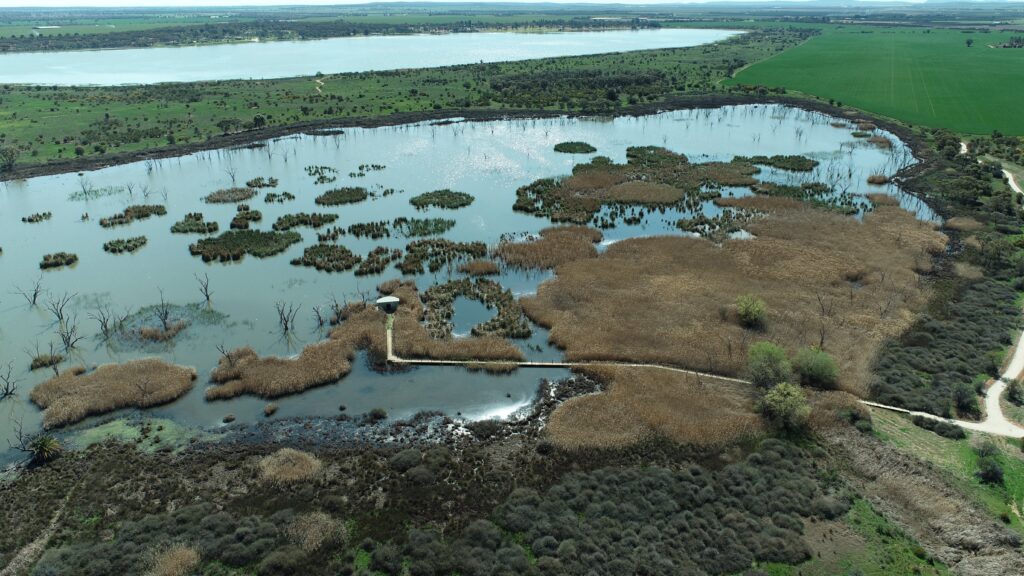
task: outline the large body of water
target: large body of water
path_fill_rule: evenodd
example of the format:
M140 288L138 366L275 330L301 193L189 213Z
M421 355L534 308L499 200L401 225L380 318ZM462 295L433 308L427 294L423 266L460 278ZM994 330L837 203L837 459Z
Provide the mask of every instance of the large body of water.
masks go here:
M494 246L504 234L534 233L551 224L546 220L512 211L516 189L537 179L568 174L574 165L593 156L554 153L557 142L577 140L593 143L601 154L623 163L627 146L656 145L687 154L692 161L730 160L735 155L802 154L821 161L812 173L794 173L765 169L759 179L791 183L823 181L856 195L883 191L898 195L924 218L933 217L927 207L890 186L868 186L868 174L891 174L914 159L892 134L893 148L884 150L852 136L853 127L822 114L774 105L747 105L611 119L548 119L408 125L370 129L350 129L330 135L299 135L269 141L264 148L223 150L117 166L83 174L63 174L1 184L0 192L0 367L12 361L21 384L18 397L0 403L0 447L10 432L9 420L24 418L26 430L38 428L41 413L27 401L30 388L48 377L47 371L28 372L28 350L58 342L52 317L42 308L30 308L14 291L38 278L41 256L62 250L79 254L77 266L42 273L43 286L51 295L76 294L69 307L89 337L64 366L97 364L153 355L198 368L197 387L179 401L150 411L190 425L215 426L229 412L245 423L262 420L263 399L247 397L212 403L203 398L207 379L219 356L215 346L251 346L260 354L290 355L325 336L313 322L313 306L373 292L377 283L402 276L393 266L378 276L323 273L288 263L316 241L316 230L299 228L304 241L266 260L249 256L234 264L204 263L187 249L199 236L170 233L169 228L187 213L200 211L226 231L236 206L203 203L202 196L231 184L232 171L240 182L258 176L278 178L277 192L290 191L297 199L281 204L263 202L262 193L248 203L264 215L254 228L268 230L278 216L302 211L338 213L338 226L400 217L450 217L458 224L442 236L459 241L478 240ZM353 372L340 382L279 400L279 417L337 414L341 403L354 415L381 406L393 417L407 417L423 409L476 418L505 415L531 402L540 378L563 378L564 370L522 370L506 376L492 376L450 367L424 367L382 375L358 361ZM193 274L209 274L215 310L227 316L218 326L191 325L173 345L136 349L112 347L93 336L99 328L87 315L101 305L134 310L158 302L161 288L168 301L184 305L202 300ZM688 213L675 209L650 213L642 223L606 230L606 242L654 234L679 234L673 222ZM408 201L414 194L445 188L473 193L477 200L459 211L416 211ZM316 206L313 199L326 188L361 185L371 190L396 189L396 193L341 207ZM169 214L110 229L99 227L98 219L144 203L165 204ZM504 272L495 279L518 294L530 293L551 274ZM286 338L279 333L274 305L279 300L301 305L296 333ZM338 241L361 256L377 245L404 249L407 238L359 239L347 235ZM455 332L462 335L490 312L471 303L456 303ZM102 251L104 241L145 234L149 243L135 254L113 255ZM530 341L519 342L532 359L557 359L561 353L546 346L546 334L538 329ZM338 182L318 186L303 168L311 164L338 168ZM447 271L406 276L422 289L460 274ZM74 199L83 186L116 192L89 200ZM21 223L22 216L50 211L53 218L38 224ZM362 177L348 175L363 163L387 166ZM719 210L709 201L700 210L711 216ZM745 188L726 192L749 195Z
M0 55L0 83L56 85L113 85L236 79L264 79L330 73L358 72L520 60L665 48L686 47L714 42L736 35L737 31L706 29L657 29L589 32L527 33L469 33L425 35L351 37L304 41L256 42L185 47L84 51L20 53Z

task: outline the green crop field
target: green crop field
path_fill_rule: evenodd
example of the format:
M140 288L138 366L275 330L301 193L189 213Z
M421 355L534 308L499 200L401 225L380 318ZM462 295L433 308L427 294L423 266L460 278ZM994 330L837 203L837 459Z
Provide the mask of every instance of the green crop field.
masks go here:
M899 119L913 124L947 128L967 133L984 134L997 129L1007 134L1024 134L1024 115L1019 112L1024 93L1024 50L988 47L1008 40L1012 33L965 33L953 30L905 28L858 27L854 28L828 28L802 45L742 70L729 83L780 87L838 101L872 112ZM974 39L973 47L967 48L967 39Z

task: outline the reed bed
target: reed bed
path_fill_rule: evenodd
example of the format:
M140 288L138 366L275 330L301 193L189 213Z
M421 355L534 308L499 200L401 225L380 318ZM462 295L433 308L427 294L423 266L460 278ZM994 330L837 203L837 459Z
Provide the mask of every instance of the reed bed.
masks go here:
M129 407L146 408L170 402L182 396L192 388L197 373L193 368L174 365L157 358L147 358L124 363L103 365L90 372L81 367L69 370L36 386L30 393L30 399L43 410L43 425L46 429L68 425L82 420L89 416L102 414Z
M525 313L550 330L550 341L565 349L569 360L618 360L669 364L727 375L743 375L747 346L756 340L772 340L793 352L802 346L819 345L835 357L840 368L839 388L858 395L866 395L871 362L881 342L905 331L928 297L922 274L930 270L933 255L944 250L946 237L901 208L882 204L860 221L808 207L778 208L772 213L747 225L756 241L730 240L718 245L698 238L660 237L629 240L614 244L600 257L560 265L558 277L541 285L536 296L522 299ZM742 294L753 294L767 303L768 313L764 331L745 330L729 313L729 307Z
M583 226L561 226L546 228L540 232L540 238L526 242L502 242L493 251L493 255L512 267L527 269L552 269L566 262L597 257L597 251L594 245L604 237L599 230Z
M204 197L203 200L208 203L234 203L246 201L256 196L257 192L253 187L234 187L232 188L220 189Z
M556 409L545 428L553 443L563 448L616 448L634 444L652 436L666 437L680 443L701 446L721 446L765 433L764 423L755 410L755 392L751 387L727 381L649 368L609 367L588 367L586 371L609 386L605 392L572 398Z
M472 276L485 276L498 274L500 271L496 263L490 260L477 259L461 264L458 269L462 273Z
M306 346L296 358L260 357L249 347L237 349L222 357L211 376L214 385L206 390L207 400L225 399L244 394L273 398L301 392L310 388L335 382L349 373L357 350L368 350L373 361L382 362L386 356L385 315L370 302L358 302L345 306L333 323L337 324L327 340ZM402 357L453 360L499 360L522 361L523 353L506 339L492 336L433 339L423 324L424 306L414 284L390 281L381 285L381 294L392 294L400 298L401 304L395 315L395 353Z

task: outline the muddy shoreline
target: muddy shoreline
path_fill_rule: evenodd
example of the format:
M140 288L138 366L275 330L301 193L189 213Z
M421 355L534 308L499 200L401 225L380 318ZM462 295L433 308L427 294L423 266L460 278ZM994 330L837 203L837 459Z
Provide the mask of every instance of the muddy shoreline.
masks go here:
M0 182L66 173L91 171L128 163L176 157L209 150L250 146L262 141L299 134L315 135L338 129L353 128L374 128L432 121L443 121L458 118L468 121L484 121L551 118L556 117L580 118L594 116L586 113L536 109L519 110L507 109L447 109L399 113L378 117L352 117L318 120L216 136L204 142L113 154L94 158L76 158L41 164L16 166L14 170L0 174ZM610 116L617 117L637 117L669 111L751 104L780 104L850 119L857 117L869 120L881 128L896 135L908 145L917 157L924 148L910 129L899 122L847 108L841 108L813 99L782 95L762 96L735 94L713 94L707 95L670 97L661 102L623 107ZM846 116L849 111L856 111L856 116Z

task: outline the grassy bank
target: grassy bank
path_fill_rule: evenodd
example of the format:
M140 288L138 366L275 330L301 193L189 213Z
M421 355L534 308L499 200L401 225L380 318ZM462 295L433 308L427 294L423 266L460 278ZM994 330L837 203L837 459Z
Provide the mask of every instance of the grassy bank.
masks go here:
M256 81L249 80L119 87L60 87L0 86L0 148L12 152L13 162L0 166L0 176L20 167L63 161L63 170L73 170L85 165L126 160L125 155L142 151L177 151L231 145L233 135L241 142L275 135L274 129L308 129L320 126L361 124L404 114L435 116L509 111L612 113L632 105L657 102L674 95L716 94L719 83L740 68L798 44L810 31L775 27L742 35L723 42L697 47L373 73L361 73Z
M947 29L876 27L829 27L822 27L822 34L793 49L742 70L728 84L753 84L784 88L838 101L875 113L899 119L912 124L946 128L968 133L983 134L998 130L1008 134L1024 134L1024 116L1010 112L1018 107L1019 94L1024 90L1024 77L1018 72L1024 64L1024 51L997 47L1016 34L1011 32L965 32Z

